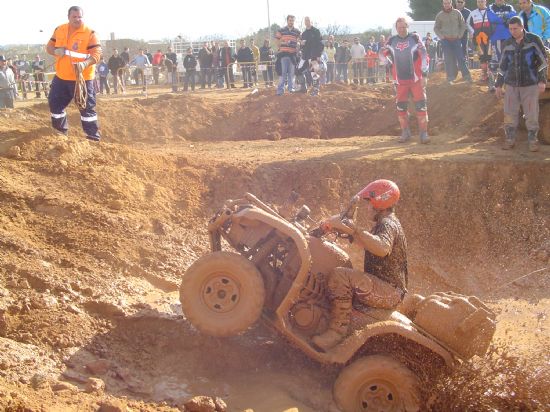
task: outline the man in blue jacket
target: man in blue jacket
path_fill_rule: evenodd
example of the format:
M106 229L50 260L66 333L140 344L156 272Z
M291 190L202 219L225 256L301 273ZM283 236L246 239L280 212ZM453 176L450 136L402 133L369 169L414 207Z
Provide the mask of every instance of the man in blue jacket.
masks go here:
M515 136L519 119L520 105L523 109L528 133L528 143L530 152L539 150L537 135L539 128L539 94L545 91L547 79L548 61L545 49L540 37L535 34L525 31L522 19L518 16L513 16L509 22L509 29L512 37L504 42L496 83L496 94L499 98L503 96L502 86L506 84L504 104L504 117L505 139L503 149L507 150L513 148L515 144Z
M519 14L522 20L525 30L531 33L538 35L544 43L548 44L550 40L550 10L543 6L533 3L532 0L520 0L519 3L521 10Z
M490 5L489 9L494 17L495 18L491 21L492 27L492 33L490 38L492 49L492 60L490 64L491 70L492 72L496 72L501 58L502 48L503 42L511 37L510 31L508 29L508 23L509 19L517 14L512 5L506 3L505 0L495 0L494 4Z

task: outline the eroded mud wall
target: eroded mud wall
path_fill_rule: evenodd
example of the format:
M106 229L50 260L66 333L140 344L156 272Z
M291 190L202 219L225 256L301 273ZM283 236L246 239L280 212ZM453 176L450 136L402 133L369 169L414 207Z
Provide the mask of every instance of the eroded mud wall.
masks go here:
M397 209L408 236L412 265L419 270L436 273L441 278L437 285L460 289L470 293L481 293L489 289L491 282L497 280L499 267L504 271L530 257L534 251L550 239L550 183L548 179L550 165L503 161L489 163L481 161L453 162L437 160L384 160L372 161L356 160L337 163L330 160L321 159L301 162L274 163L262 166L250 172L231 167L221 171L208 183L207 203L213 206L222 204L224 199L238 196L248 189L275 204L282 204L292 189L301 194L304 202L310 206L314 218L331 215L345 207L350 198L369 182L378 178L388 178L397 182L401 190L402 198ZM486 278L489 267L491 275Z

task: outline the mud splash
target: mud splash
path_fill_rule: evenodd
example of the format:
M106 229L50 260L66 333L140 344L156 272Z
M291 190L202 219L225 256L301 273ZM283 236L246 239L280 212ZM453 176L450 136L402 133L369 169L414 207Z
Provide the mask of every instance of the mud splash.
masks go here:
M434 388L434 393L428 403L431 411L492 411L496 410L505 411L539 411L550 410L550 395L548 384L550 376L548 353L533 353L528 360L512 354L506 346L493 345L485 357L461 365L449 375L444 377Z

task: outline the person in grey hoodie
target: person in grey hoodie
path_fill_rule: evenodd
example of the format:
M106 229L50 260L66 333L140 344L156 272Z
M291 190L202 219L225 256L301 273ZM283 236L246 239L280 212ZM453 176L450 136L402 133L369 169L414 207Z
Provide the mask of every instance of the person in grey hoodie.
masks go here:
M439 38L442 46L444 57L446 74L448 83L452 84L456 78L458 73L456 68L457 64L462 74L463 79L469 83L473 82L468 68L466 64L465 56L462 47L461 40L464 34L467 29L465 21L460 11L453 8L452 4L452 0L442 0L443 10L438 13L435 20L434 31Z

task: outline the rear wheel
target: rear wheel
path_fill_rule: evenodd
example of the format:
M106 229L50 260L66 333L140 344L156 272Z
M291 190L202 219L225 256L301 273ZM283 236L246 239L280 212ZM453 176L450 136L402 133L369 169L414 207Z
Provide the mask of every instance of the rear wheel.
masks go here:
M334 398L339 407L345 412L384 411L418 411L420 407L420 398L419 381L415 374L400 362L386 355L372 355L360 359L344 368L338 377L334 385Z
M180 289L180 298L183 312L189 321L203 333L213 336L230 336L235 335L247 329L260 317L265 297L264 284L260 273L252 262L238 254L227 252L214 252L200 258L190 266L183 277Z

